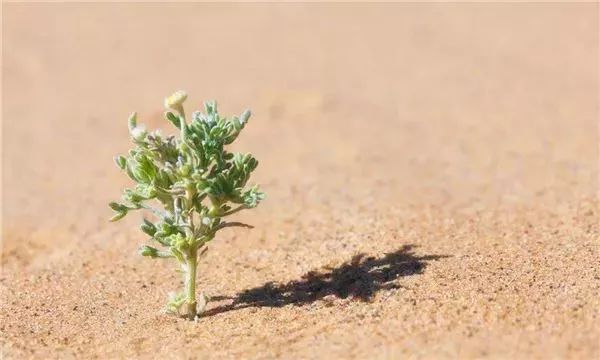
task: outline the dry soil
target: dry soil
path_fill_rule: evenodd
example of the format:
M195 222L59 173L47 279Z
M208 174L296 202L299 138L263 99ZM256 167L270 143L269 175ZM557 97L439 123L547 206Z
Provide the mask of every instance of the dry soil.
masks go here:
M3 227L0 322L4 358L288 358L292 359L385 358L599 358L600 298L598 168L598 4L541 4L359 4L10 4L3 5L3 187ZM199 288L212 297L207 314L195 323L161 313L168 292L181 286L172 262L146 260L135 253L144 241L137 214L117 224L109 223L108 202L117 198L128 180L113 164L112 155L128 150L127 115L135 109L147 127L169 128L161 116L162 97L179 88L189 91L188 109L200 108L204 99L217 99L224 114L235 114L250 106L254 115L235 149L252 152L261 162L254 180L262 185L269 197L259 208L238 217L256 228L223 231L200 264Z

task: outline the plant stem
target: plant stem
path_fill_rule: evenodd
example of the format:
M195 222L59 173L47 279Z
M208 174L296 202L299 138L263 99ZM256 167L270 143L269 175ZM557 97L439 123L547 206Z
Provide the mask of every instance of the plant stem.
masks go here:
M222 217L231 215L237 212L249 208L245 205L241 205L237 207L224 213L221 215Z
M186 290L187 301L187 314L190 319L194 319L197 314L196 289L196 281L197 259L197 249L191 249L189 252L187 262Z

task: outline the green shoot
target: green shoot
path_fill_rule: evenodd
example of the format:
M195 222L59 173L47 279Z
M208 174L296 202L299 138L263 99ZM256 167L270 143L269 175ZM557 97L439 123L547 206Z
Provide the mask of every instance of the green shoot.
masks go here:
M202 294L199 305L196 296L196 284L198 259L207 249L207 245L221 229L235 226L252 227L243 223L224 221L225 218L242 210L256 207L265 196L256 186L246 187L252 172L259 164L253 155L229 152L224 148L236 139L249 120L250 112L246 111L239 117L225 118L220 116L215 102L206 102L204 112L194 112L188 123L182 106L188 95L181 90L165 99L165 117L177 130L177 136L163 136L159 131L149 132L137 123L137 117L134 112L129 119L129 130L134 147L127 156L115 156L115 163L136 183L134 187L124 190L121 202L112 202L108 205L116 212L110 221L117 221L133 210L142 210L151 215L151 219L145 218L140 227L154 244L140 247L140 254L155 259L161 258L173 259L179 263L184 277L185 288L183 292L171 295L167 311L192 319L202 313L208 299Z

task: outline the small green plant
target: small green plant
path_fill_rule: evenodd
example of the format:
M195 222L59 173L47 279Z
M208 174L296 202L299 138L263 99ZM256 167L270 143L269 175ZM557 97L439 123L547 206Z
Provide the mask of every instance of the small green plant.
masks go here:
M223 219L244 209L255 208L264 196L257 186L245 187L258 162L251 154L232 153L225 150L225 146L234 142L250 118L248 109L239 117L225 118L220 116L215 102L205 102L205 113L193 112L191 121L186 121L183 104L187 97L185 92L179 91L165 99L165 119L178 129L179 136L163 136L159 131L149 132L142 126L138 125L136 112L129 117L129 130L134 147L127 156L117 155L114 162L137 184L132 188L125 189L121 202L112 202L108 205L117 213L110 220L117 221L133 210L145 210L153 215L152 220L144 218L141 229L161 249L144 244L140 249L141 255L153 258L172 258L180 264L184 279L185 288L183 292L171 295L166 310L193 319L204 310L208 297L201 295L199 305L196 299L196 283L198 259L207 249L207 245L215 236L218 231L231 226L252 227L239 222L228 222Z

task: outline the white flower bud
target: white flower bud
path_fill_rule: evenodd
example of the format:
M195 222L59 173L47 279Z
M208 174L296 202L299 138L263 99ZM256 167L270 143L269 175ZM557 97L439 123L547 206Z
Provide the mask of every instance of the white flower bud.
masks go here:
M174 93L166 98L165 99L164 104L166 108L169 108L174 109L179 111L187 97L187 93L183 90L179 90Z

